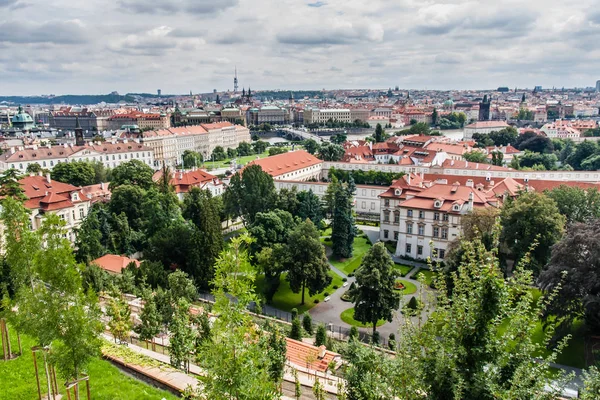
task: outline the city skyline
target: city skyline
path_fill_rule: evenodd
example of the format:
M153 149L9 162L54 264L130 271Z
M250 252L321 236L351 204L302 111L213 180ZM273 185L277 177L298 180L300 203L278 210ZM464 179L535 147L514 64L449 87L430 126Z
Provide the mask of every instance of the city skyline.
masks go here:
M500 86L517 87L592 87L599 78L600 51L595 48L594 38L600 31L600 13L593 9L594 2L587 0L570 6L557 1L521 3L513 0L504 0L485 6L473 1L419 2L407 0L397 2L373 1L366 3L356 0L346 1L284 0L279 2L236 0L220 1L157 1L121 0L108 6L96 0L74 4L61 0L46 4L29 3L22 0L0 0L0 72L3 76L2 95L75 94L144 92L183 93L233 90L233 76L236 65L240 88L301 90L305 89L376 88L399 87L437 90L464 89L494 89Z

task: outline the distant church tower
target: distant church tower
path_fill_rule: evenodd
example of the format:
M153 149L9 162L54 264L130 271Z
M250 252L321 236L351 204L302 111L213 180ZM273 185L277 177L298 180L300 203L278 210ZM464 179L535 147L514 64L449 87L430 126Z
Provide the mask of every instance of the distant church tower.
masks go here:
M478 120L481 121L486 121L490 120L491 95L488 101L488 95L484 95L483 101L479 103L479 111Z
M85 141L83 135L83 130L80 125L79 117L77 115L76 117L76 126L74 130L75 132L75 145L78 146L83 146L85 145Z
M237 67L235 68L234 81L234 93L237 93L238 89L238 82L237 71Z

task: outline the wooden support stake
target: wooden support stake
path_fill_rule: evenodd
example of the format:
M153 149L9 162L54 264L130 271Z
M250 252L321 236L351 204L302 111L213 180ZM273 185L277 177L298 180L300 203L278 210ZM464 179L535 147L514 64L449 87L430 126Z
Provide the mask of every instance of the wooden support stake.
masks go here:
M35 371L37 386L38 390L38 394L39 400L42 400L41 390L39 377L39 373L37 364L37 360L36 351L33 349L32 348L33 359Z

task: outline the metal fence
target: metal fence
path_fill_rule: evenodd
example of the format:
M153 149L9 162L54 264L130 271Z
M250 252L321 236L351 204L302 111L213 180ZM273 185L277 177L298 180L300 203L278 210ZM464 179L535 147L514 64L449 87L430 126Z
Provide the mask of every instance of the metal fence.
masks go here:
M292 314L289 312L283 311L268 305L264 305L260 307L256 307L256 304L252 303L248 306L248 310L254 313L265 316L277 319L288 323L292 323ZM313 319L313 326L316 321L317 324L321 323L325 325L329 333L329 336L335 339L342 340L349 340L351 328L335 325L328 322L316 319ZM372 342L372 334L358 330L358 338L360 341L368 344ZM200 293L199 298L201 301L209 303L214 303L215 299L213 295L209 293ZM380 337L379 344L382 347L388 347L388 339L384 337Z

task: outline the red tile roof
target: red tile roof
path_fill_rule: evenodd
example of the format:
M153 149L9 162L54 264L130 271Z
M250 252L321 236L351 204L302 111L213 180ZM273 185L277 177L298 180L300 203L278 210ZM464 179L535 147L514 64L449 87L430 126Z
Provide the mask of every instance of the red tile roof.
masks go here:
M132 259L125 256L122 256L110 254L107 254L97 259L92 261L92 263L109 272L118 274L131 263L135 263L136 267L140 267L140 261Z
M340 355L325 349L325 346L317 347L303 342L288 338L286 338L287 346L286 357L289 362L298 366L321 372L327 372L330 362L337 358L339 359Z
M174 186L176 193L187 193L193 187L198 187L202 188L207 184L212 182L219 185L222 182L217 177L203 170L199 169L198 170L182 172L177 172L173 173L170 180L170 184ZM153 174L153 179L156 183L162 176L163 172L164 171L160 170Z
M252 161L248 163L246 167L252 165L258 165L266 172L272 176L279 176L301 169L322 163L322 161L304 150L298 150L281 154Z

